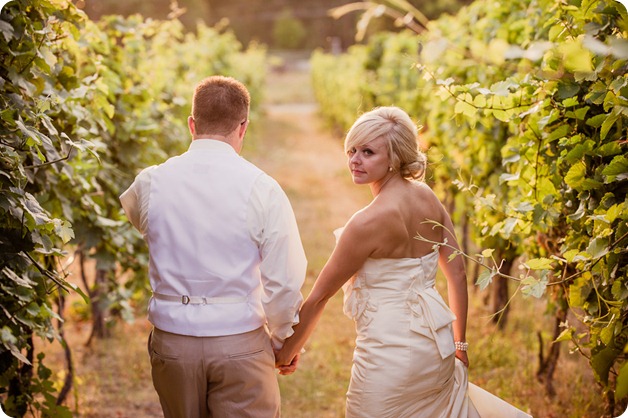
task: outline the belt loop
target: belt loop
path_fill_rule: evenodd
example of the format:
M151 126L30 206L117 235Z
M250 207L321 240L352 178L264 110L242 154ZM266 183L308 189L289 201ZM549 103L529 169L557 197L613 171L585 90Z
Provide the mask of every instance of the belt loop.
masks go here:
M182 304L184 305L188 305L190 302L190 297L186 295L183 295L182 298Z

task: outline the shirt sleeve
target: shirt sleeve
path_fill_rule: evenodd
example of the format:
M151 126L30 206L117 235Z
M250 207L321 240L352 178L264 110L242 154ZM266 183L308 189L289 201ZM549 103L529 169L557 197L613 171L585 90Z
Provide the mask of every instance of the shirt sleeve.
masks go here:
M292 327L299 322L298 312L303 300L301 290L305 277L307 263L294 213L287 196L276 181L263 173L258 179L253 191L249 208L249 225L253 240L259 244L261 258L260 271L263 290L262 302L273 344L276 349L282 348L283 341L293 333Z
M150 186L151 181L150 172L155 166L147 168L140 172L131 185L126 191L121 194L119 198L123 209L127 217L131 223L140 233L145 234L147 227L147 222Z

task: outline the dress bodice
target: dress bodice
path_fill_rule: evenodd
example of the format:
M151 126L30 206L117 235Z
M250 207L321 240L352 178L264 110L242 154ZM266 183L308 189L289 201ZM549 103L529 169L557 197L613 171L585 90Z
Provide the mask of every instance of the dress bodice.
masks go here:
M387 258L379 259L369 258L358 272L343 286L344 296L344 314L366 326L381 307L405 305L408 313L407 318L411 330L417 333L434 339L441 355L444 359L455 351L451 338L450 325L456 318L434 286L438 264L439 252L435 251L424 256L416 258Z
M438 252L434 251L421 257L415 258L369 258L355 276L361 278L370 288L384 292L387 290L399 292L407 290L409 286L421 289L433 287L435 284L435 278L438 266Z

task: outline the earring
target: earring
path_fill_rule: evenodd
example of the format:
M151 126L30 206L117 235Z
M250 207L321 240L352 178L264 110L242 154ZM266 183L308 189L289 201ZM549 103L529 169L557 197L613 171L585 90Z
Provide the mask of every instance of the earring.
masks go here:
M387 171L392 172L393 168L392 170L392 167L389 167L389 170Z

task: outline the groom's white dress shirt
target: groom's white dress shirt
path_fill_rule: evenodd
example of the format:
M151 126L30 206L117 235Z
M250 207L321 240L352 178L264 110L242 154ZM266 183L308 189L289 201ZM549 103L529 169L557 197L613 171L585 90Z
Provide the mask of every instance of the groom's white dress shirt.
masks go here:
M188 151L161 164L143 170L120 199L129 220L143 235L149 246L149 277L154 294L149 303L148 319L156 328L172 333L194 336L217 336L244 333L266 324L277 348L292 334L292 326L298 322L298 310L302 302L301 287L305 278L306 260L293 211L286 195L275 180L237 154L229 144L211 139L193 140Z

